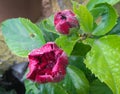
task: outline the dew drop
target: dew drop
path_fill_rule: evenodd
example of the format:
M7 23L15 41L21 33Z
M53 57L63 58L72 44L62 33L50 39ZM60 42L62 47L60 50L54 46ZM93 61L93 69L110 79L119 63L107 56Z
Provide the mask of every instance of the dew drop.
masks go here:
M63 85L64 88L65 86L65 84L61 84Z
M30 37L34 38L36 36L32 33L30 33Z

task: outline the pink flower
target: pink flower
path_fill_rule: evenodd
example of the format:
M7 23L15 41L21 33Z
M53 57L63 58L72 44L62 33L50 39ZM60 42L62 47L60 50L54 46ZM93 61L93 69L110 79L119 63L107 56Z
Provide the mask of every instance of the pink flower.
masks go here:
M72 11L68 10L64 10L64 11L59 12L55 14L54 19L54 24L57 31L62 34L69 34L70 28L76 27L80 26L79 25L77 18L76 18L74 13Z
M29 66L28 66L30 71L29 72L27 75L27 78L33 81L40 83L54 82L58 82L62 80L64 77L66 73L66 67L68 64L68 60L67 56L62 49L61 49L53 42L48 42L48 43L42 46L41 48L35 49L31 52L30 53L28 57L29 61Z

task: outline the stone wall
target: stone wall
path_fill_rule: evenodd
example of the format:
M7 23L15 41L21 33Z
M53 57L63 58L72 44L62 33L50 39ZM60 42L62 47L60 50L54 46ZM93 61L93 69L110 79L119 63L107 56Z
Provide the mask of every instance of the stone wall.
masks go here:
M12 65L15 63L27 62L27 58L22 58L17 56L12 53L11 52L8 48L6 44L2 35L1 30L0 31L0 74L1 74L6 70Z

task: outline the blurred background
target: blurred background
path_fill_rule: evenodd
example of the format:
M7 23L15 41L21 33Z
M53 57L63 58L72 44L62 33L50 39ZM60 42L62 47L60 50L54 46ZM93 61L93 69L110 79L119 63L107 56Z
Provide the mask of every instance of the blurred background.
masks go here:
M47 15L51 15L49 14L50 12L51 14L51 0L0 0L0 22L4 21L6 19L16 17L23 17L28 18L32 20L34 22L39 19L39 18L43 16L43 17ZM49 10L49 13L48 12L45 11L46 7L48 11ZM46 12L45 15L42 13Z

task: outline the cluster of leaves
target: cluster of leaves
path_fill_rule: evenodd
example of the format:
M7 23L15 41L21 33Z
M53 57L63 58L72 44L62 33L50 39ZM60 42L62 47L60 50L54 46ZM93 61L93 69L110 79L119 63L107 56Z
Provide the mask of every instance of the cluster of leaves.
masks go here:
M67 74L64 80L58 83L54 83L40 84L34 83L28 80L25 80L26 90L26 94L120 94L120 79L119 81L120 75L120 28L120 19L118 19L118 16L113 6L111 5L113 5L120 1L120 0L90 0L86 6L84 5L79 4L76 2L72 1L73 5L73 10L77 17L80 23L80 28L75 29L75 28L71 29L71 34L67 36L58 34L55 29L53 22L53 16L52 16L47 19L45 19L39 23L35 24L26 19L22 18L11 19L4 22L3 21L2 28L3 34L7 43L9 48L18 56L27 57L28 53L32 50L40 47L44 44L49 41L54 41L66 52L69 57L69 65L67 68Z

